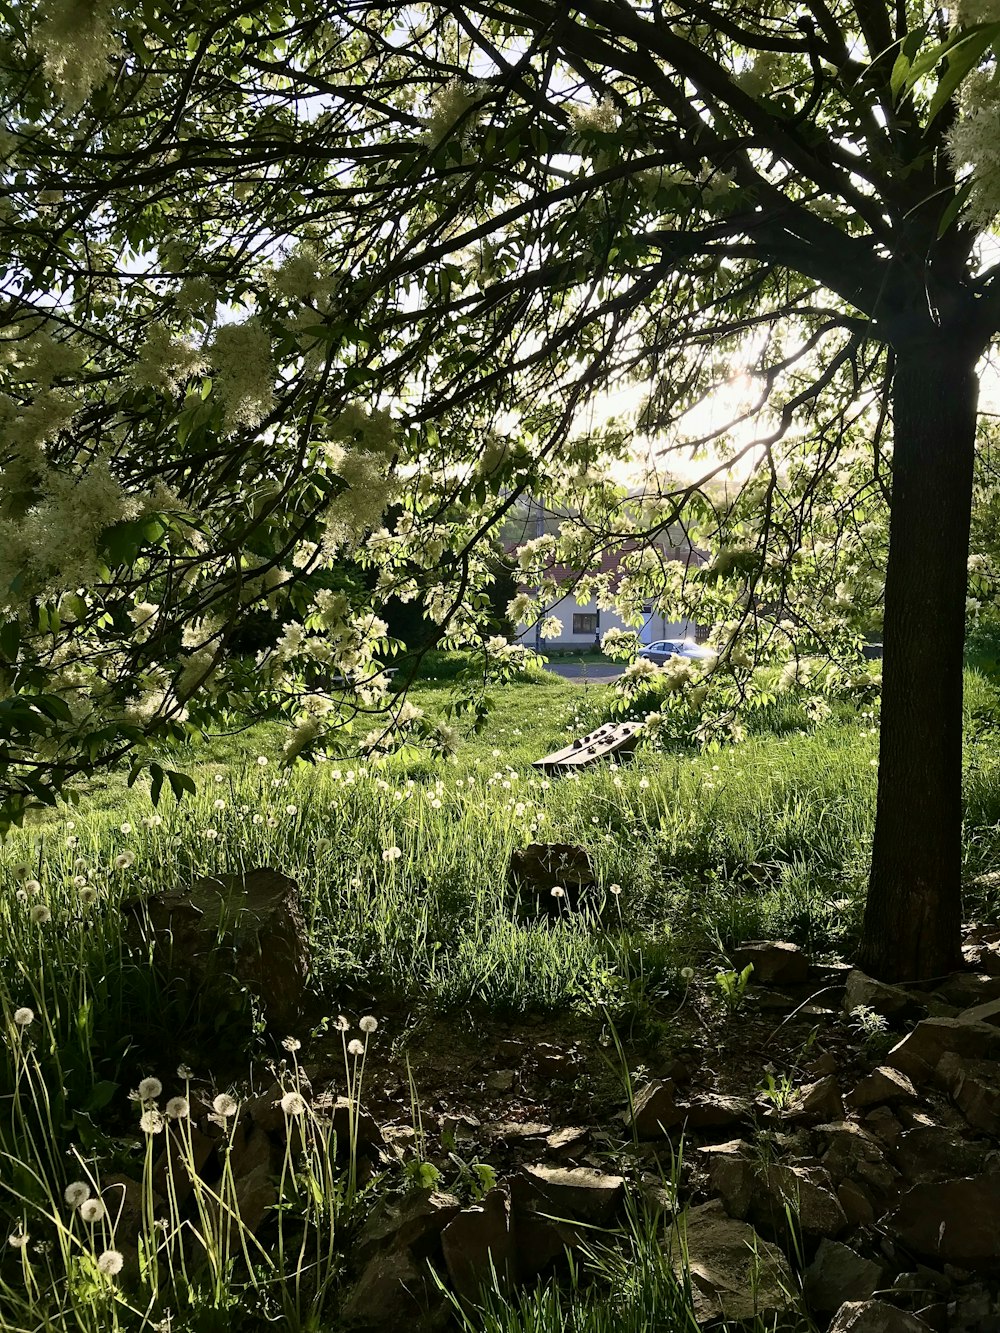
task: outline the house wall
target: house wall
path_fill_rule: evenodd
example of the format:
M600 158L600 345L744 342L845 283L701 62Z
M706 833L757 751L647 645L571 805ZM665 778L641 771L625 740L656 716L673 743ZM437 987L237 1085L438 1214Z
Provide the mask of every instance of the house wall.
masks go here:
M599 610L595 601L582 602L569 595L556 603L548 613L559 619L563 626L563 633L558 639L540 641L541 651L556 651L568 648L593 648L595 640L612 628L637 632L642 643L647 644L666 638L694 638L697 627L693 621L674 622L655 612L651 612L641 627L630 626L614 612L605 609ZM517 639L528 647L535 647L535 626L517 625ZM574 618L580 616L597 617L597 629L574 629Z

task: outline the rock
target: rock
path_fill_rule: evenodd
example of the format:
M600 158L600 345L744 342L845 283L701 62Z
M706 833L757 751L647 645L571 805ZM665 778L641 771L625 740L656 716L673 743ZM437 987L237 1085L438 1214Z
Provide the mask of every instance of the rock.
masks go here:
M642 1139L660 1138L666 1136L669 1130L683 1123L684 1111L675 1102L673 1080L652 1082L644 1086L634 1095L631 1113L626 1115L626 1126L631 1129Z
M278 1191L268 1164L261 1164L246 1174L235 1179L234 1190L236 1209L245 1227L252 1232L256 1232L261 1225L267 1212L278 1201Z
M824 1170L805 1166L777 1164L768 1167L765 1178L766 1187L771 1203L771 1217L773 1224L781 1227L785 1205L791 1209L802 1232L808 1235L835 1237L848 1226L847 1218L829 1177Z
M712 1192L720 1197L727 1214L741 1220L747 1218L758 1186L756 1166L751 1159L749 1145L739 1140L701 1151L709 1158L709 1186Z
M551 1133L552 1127L549 1123L528 1121L499 1121L485 1126L485 1132L487 1137L492 1140L502 1140L508 1143L544 1137Z
M482 1205L461 1210L447 1225L441 1233L442 1248L446 1267L454 1290L463 1300L474 1301L486 1285L492 1285L494 1273L502 1291L514 1278L515 1252L512 1236L509 1202L501 1190L492 1190L484 1199Z
M983 1166L984 1146L957 1137L952 1131L937 1125L920 1125L904 1132L893 1154L893 1160L907 1184L929 1184L976 1174Z
M1000 978L1000 950L996 942L989 944L977 944L963 946L962 953L966 965L977 972L985 974L993 978Z
M442 1141L449 1141L453 1146L460 1143L469 1143L475 1140L477 1131L481 1129L481 1122L477 1117L466 1114L449 1114L441 1117L440 1130Z
M686 1107L682 1105L681 1109L688 1129L697 1130L728 1128L749 1121L753 1114L753 1106L749 1099L718 1094L708 1094L693 1098Z
M116 1247L121 1250L130 1268L138 1265L139 1252L138 1247L144 1228L144 1189L142 1183L124 1174L116 1173L102 1176L100 1196L107 1209ZM165 1201L157 1192L152 1195L153 1215L160 1216Z
M622 1176L609 1174L587 1167L568 1168L539 1164L524 1168L516 1184L545 1204L544 1211L561 1221L582 1221L594 1225L603 1225L611 1220L624 1195L625 1180Z
M488 1075L486 1079L486 1086L490 1091L499 1092L507 1092L513 1089L516 1078L515 1070L499 1070Z
M409 1253L403 1250L376 1253L367 1264L354 1288L349 1293L341 1310L347 1323L374 1330L398 1329L410 1324L423 1313L426 1303L426 1294L421 1273Z
M154 946L158 965L196 991L217 986L232 976L260 999L271 1024L283 1028L296 1021L310 966L308 938L295 881L269 868L234 874L198 878L188 890L168 891L129 901L121 905L129 939L142 947Z
M350 1148L352 1125L359 1155L374 1156L386 1149L386 1142L378 1125L370 1113L363 1108L352 1104L348 1098L325 1093L316 1098L313 1109L317 1119L320 1123L330 1127L336 1137L336 1150L338 1158L347 1157Z
M546 1145L549 1151L555 1154L570 1153L575 1149L580 1149L584 1147L589 1139L590 1131L583 1127L565 1127L548 1134L546 1141Z
M815 1127L814 1133L820 1146L822 1164L837 1185L847 1179L861 1179L882 1189L891 1187L895 1174L888 1166L883 1146L876 1137L860 1125L845 1120Z
M846 982L843 1009L848 1015L857 1007L867 1007L888 1019L898 1018L919 1010L919 1002L905 989L878 981L855 969L849 973Z
M990 1061L967 1061L950 1052L942 1057L935 1070L935 1083L944 1087L970 1126L993 1135L1000 1134L1000 1066Z
M827 1333L928 1333L929 1325L915 1315L878 1300L848 1301L838 1310Z
M270 1083L266 1089L244 1102L241 1113L241 1119L249 1115L253 1123L266 1133L275 1133L285 1129L286 1118L281 1106L281 1100L285 1093L294 1089L309 1101L313 1095L310 1081L303 1071L299 1070L297 1082L286 1085L276 1080Z
M567 1052L550 1044L538 1043L533 1051L538 1071L550 1079L561 1080L575 1077L579 1061L578 1055L574 1052Z
M881 1285L884 1269L882 1265L872 1260L864 1258L846 1245L824 1238L804 1275L804 1292L810 1308L821 1313L828 1313L839 1309L846 1301L861 1301L871 1296Z
M949 1052L966 1059L1000 1059L1000 1030L988 1024L966 1022L953 1018L924 1019L890 1051L884 1062L907 1075L917 1087L930 1081L942 1056Z
M837 1196L851 1227L867 1227L873 1225L876 1219L875 1199L864 1186L853 1180L845 1180L837 1187Z
M888 1149L894 1149L897 1145L903 1132L903 1126L888 1106L882 1105L877 1107L866 1115L863 1122L863 1128L874 1136Z
M948 1003L956 1006L961 1010L993 1000L1000 999L1000 977L990 977L989 975L957 971L936 987L935 994Z
M196 1124L190 1122L185 1126L168 1121L165 1126L163 1149L153 1167L152 1180L153 1186L157 1193L167 1197L172 1189L178 1203L183 1203L193 1190L193 1178L203 1176L205 1167L216 1148L215 1141L200 1131Z
M240 1136L238 1142L234 1135L232 1148L229 1155L229 1165L235 1179L249 1174L261 1166L271 1171L275 1165L280 1166L280 1150L274 1148L268 1135L256 1125L251 1124L249 1131ZM272 1153L278 1154L278 1162L273 1162Z
M460 1211L461 1205L457 1197L447 1193L429 1190L414 1190L400 1198L382 1198L363 1227L356 1243L358 1251L364 1258L377 1249L386 1248L409 1251L421 1260L431 1254L443 1229Z
M696 1319L701 1324L721 1317L735 1322L757 1318L768 1323L794 1303L795 1283L786 1259L777 1247L762 1239L749 1224L728 1217L717 1199L698 1207L689 1208L676 1220L666 1242L671 1263L680 1281L689 1273L692 1302Z
M901 1071L890 1066L878 1066L869 1076L860 1081L848 1098L849 1105L858 1109L906 1100L916 1100L918 1093L911 1080Z
M588 854L582 846L560 843L533 843L522 849L515 850L511 857L508 881L511 889L526 896L541 913L558 917L568 905L571 911L581 905L596 880ZM564 888L565 898L552 898L551 889L557 886Z
M790 1121L828 1121L844 1118L844 1108L837 1080L833 1075L828 1075L818 1080L805 1085L796 1092L781 1113L782 1119Z
M995 998L964 1009L959 1013L958 1020L962 1022L981 1022L996 1027L1000 1027L1000 998Z
M884 1220L888 1232L914 1253L926 1259L946 1262L976 1271L1000 1270L1000 1190L996 1176L981 1176L912 1186L900 1199L897 1208Z
M753 964L752 982L761 985L796 985L808 980L810 966L808 957L797 945L780 941L747 941L732 953L733 968L741 972L747 965Z

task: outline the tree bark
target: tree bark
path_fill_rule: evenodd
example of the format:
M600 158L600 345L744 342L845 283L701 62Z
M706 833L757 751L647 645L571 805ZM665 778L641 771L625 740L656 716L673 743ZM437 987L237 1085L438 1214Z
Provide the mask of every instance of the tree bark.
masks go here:
M858 966L885 981L913 981L946 974L961 965L962 717L966 588L978 390L975 367L979 351L958 328L913 346L898 348L893 390L894 444L889 552L885 594L881 730L877 804L870 883Z

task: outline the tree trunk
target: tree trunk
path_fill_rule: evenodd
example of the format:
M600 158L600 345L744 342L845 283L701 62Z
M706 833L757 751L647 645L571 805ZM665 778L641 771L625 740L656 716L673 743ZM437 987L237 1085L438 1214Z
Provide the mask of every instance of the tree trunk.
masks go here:
M870 884L858 965L869 974L887 981L911 981L944 975L961 964L962 714L966 587L978 389L975 366L979 351L954 332L898 351L893 390L894 442L890 537L885 596L881 729L877 803Z

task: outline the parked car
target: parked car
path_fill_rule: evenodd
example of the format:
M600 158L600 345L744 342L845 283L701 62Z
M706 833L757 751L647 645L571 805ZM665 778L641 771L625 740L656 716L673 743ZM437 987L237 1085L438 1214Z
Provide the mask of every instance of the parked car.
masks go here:
M657 665L664 665L673 655L695 660L701 660L715 656L712 650L689 639L682 640L662 640L651 643L638 651L637 658L646 659Z

